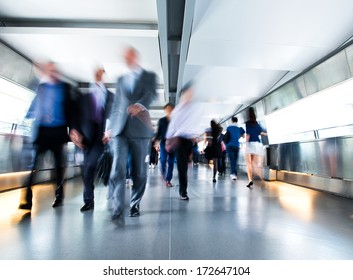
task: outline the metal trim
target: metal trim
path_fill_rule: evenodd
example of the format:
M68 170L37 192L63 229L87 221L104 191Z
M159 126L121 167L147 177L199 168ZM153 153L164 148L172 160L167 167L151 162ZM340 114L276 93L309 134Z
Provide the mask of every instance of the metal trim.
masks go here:
M283 171L277 171L277 180L280 181L312 189L329 193L349 198L353 199L353 181L333 178L327 178L308 174L298 173Z
M158 23L154 22L132 22L110 21L103 21L81 20L56 20L44 19L46 20L38 19L32 19L10 18L6 19L2 18L2 25L5 27L37 27L60 28L90 28L113 29L128 29L151 30L158 30Z

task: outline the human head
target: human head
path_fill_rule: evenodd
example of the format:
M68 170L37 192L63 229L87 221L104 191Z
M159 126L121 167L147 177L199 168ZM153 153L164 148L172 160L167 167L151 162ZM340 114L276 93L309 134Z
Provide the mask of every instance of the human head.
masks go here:
M193 93L194 81L189 81L183 86L180 92L181 100L181 101L186 102L188 102L192 100L194 94Z
M173 111L174 107L175 106L171 103L167 103L164 107L164 110L167 117L168 117L170 116L172 111Z
M95 78L95 81L99 82L103 80L103 76L105 72L104 68L102 67L97 67L95 70L94 74Z
M127 47L124 52L124 60L129 69L131 69L138 65L139 54L137 50L137 49L134 48L130 46L131 47Z
M43 65L43 70L45 74L49 81L53 82L57 82L58 80L59 73L57 67L55 63L51 61L49 61Z
M250 107L248 111L248 117L250 122L256 122L256 116L255 111L253 107Z
M232 123L237 123L238 122L238 118L234 116L233 115L231 119Z
M211 120L210 123L211 128L214 128L212 129L217 128L218 125L217 124L215 120Z

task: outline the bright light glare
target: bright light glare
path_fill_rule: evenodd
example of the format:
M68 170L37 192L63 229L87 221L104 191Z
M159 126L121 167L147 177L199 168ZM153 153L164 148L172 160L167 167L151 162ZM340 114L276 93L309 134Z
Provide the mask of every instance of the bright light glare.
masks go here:
M304 140L310 140L314 139L314 135L313 131L323 129L348 125L353 123L353 91L353 79L322 91L300 100L287 107L270 114L265 117L270 144L289 142ZM306 139L309 135L312 139ZM341 135L330 135L332 137Z
M13 123L17 124L22 123L26 114L30 104L35 95L33 92L23 87L17 85L4 79L0 78L0 123ZM2 132L8 132L7 130Z
M282 185L282 186L278 188L280 205L285 209L289 211L296 216L304 220L310 221L313 216L313 203L314 197L305 190L298 188L286 187Z

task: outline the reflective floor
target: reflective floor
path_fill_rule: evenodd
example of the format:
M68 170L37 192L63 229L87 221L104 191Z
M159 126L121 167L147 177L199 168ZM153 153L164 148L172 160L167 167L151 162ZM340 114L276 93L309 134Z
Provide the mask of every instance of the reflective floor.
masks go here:
M17 208L21 190L17 190L0 194L0 259L125 259L129 260L142 259L211 259L277 260L326 259L353 259L353 200L279 182L266 182L263 186L255 181L254 190L245 187L247 182L244 174L236 181L231 181L228 175L213 183L211 169L204 165L194 167L190 165L189 170L190 185L188 189L190 201L183 201L179 199L177 186L168 189L160 181L158 168L149 170L148 186L141 205L141 216L132 218L125 216L125 226L118 226L111 222L106 203L106 187L99 185L95 191L95 210L83 213L79 211L82 201L82 182L80 177L67 182L64 206L53 209L51 205L53 198L53 190L51 185L39 185L34 187L34 205L31 213ZM172 183L178 183L175 176Z

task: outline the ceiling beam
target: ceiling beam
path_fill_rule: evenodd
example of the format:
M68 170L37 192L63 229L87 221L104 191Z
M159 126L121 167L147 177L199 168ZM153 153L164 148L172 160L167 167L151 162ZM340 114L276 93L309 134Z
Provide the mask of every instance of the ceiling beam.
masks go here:
M183 28L182 32L180 48L179 63L178 75L177 88L176 102L178 102L180 97L180 91L184 84L185 84L190 81L184 81L184 77L183 76L188 53L189 46L191 34L192 32L194 15L195 5L195 0L187 0L185 4L185 11L183 21Z
M169 81L167 77L168 77L168 51L167 28L167 15L166 11L167 7L167 1L163 0L157 0L157 11L159 26L159 45L160 51L161 63L164 79L164 100L169 103Z
M154 30L158 30L158 23L154 22L124 22L108 20L107 21L83 20L69 20L33 19L9 18L2 18L0 22L2 27L37 27L60 28L85 28L108 29L121 29Z
M176 95L178 83L179 68L181 47L182 38L185 7L186 0L172 0L174 1L157 0L157 10L158 14L160 47L162 66L164 76L165 96L166 101L175 104L176 102Z

